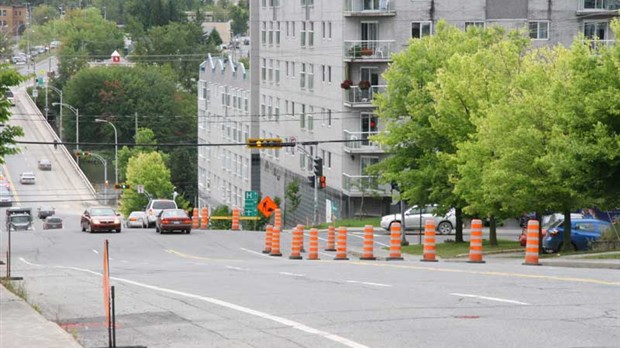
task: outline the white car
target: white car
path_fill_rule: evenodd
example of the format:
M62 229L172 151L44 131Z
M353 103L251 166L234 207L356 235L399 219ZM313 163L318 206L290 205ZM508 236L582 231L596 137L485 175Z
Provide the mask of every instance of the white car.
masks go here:
M439 234L450 234L455 226L456 224L456 219L454 209L451 209L446 215L442 216L436 215L437 205L430 205L420 208L416 205L405 211L405 226L406 230L423 230L426 219L431 218L435 219L436 231ZM380 225L389 232L393 222L401 222L401 214L390 214L382 217Z
M145 212L141 211L132 211L126 220L126 227L128 228L132 228L136 227L141 228L146 228L148 225L147 217Z
M35 176L33 172L22 172L20 176L20 183L23 184L35 184L36 180Z

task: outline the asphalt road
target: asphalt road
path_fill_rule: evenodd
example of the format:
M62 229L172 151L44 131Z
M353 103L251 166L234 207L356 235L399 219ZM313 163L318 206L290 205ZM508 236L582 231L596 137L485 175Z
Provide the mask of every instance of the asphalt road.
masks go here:
M79 228L79 213L89 204L87 188L72 172L62 157L55 157L52 149L29 146L22 153L7 160L7 170L11 174L19 199L36 207L39 200L61 199L56 209L66 222L63 230L41 230L41 221L36 221L32 231L12 232L12 276L22 276L29 300L40 308L43 315L70 331L85 348L107 346L102 292L103 244L108 239L110 247L110 271L116 295L117 346L176 347L549 347L617 347L620 340L620 274L615 270L523 266L521 258L489 259L484 265L452 262L422 263L418 257L405 257L404 261L360 261L352 255L350 261L333 261L335 253L321 251L319 260L290 260L290 234L282 234L282 258L263 255L263 234L259 232L194 231L190 234L156 234L153 229L123 229L122 233L84 233ZM56 169L41 174L41 179L33 186L23 187L13 179L20 170L31 169L37 158L43 155L51 157ZM361 249L360 234L348 236L351 248ZM389 244L387 235L379 234L374 247L381 248ZM0 232L0 249L6 250L7 232ZM45 137L45 133L33 135L36 129L26 129L29 138ZM68 200L64 195L68 192L78 194ZM27 128L40 123L24 122Z

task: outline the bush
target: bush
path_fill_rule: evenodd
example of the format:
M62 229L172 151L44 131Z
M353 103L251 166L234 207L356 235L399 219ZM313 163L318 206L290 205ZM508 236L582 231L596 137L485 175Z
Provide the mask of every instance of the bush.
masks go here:
M605 241L620 241L620 222L616 221L612 226L612 227L607 229L602 233L601 238L600 240Z
M230 230L232 225L232 220L210 220L210 229L221 230ZM232 212L228 206L224 205L219 205L211 214L211 216L232 216Z

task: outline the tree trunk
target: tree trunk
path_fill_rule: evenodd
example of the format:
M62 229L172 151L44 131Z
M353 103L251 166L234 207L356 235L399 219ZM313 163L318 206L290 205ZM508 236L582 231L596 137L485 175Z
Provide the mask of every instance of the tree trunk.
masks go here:
M498 245L497 236L496 224L496 220L494 215L491 215L490 218L489 233L490 245L492 246L496 246Z
M455 209L455 219L456 223L455 236L455 242L464 242L463 235L463 217L462 208L458 207L456 208Z
M574 249L571 242L571 214L570 210L566 209L564 212L564 222L563 227L564 229L563 234L562 251L573 251Z

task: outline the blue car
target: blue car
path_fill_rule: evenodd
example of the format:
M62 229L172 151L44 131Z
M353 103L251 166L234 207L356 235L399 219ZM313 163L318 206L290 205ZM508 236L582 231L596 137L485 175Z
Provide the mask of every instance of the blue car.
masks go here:
M574 250L580 251L589 250L589 242L599 239L604 231L611 228L611 224L606 221L594 219L571 219L571 243ZM548 228L546 236L543 239L543 250L546 252L557 252L562 249L563 241L563 220L559 220Z

